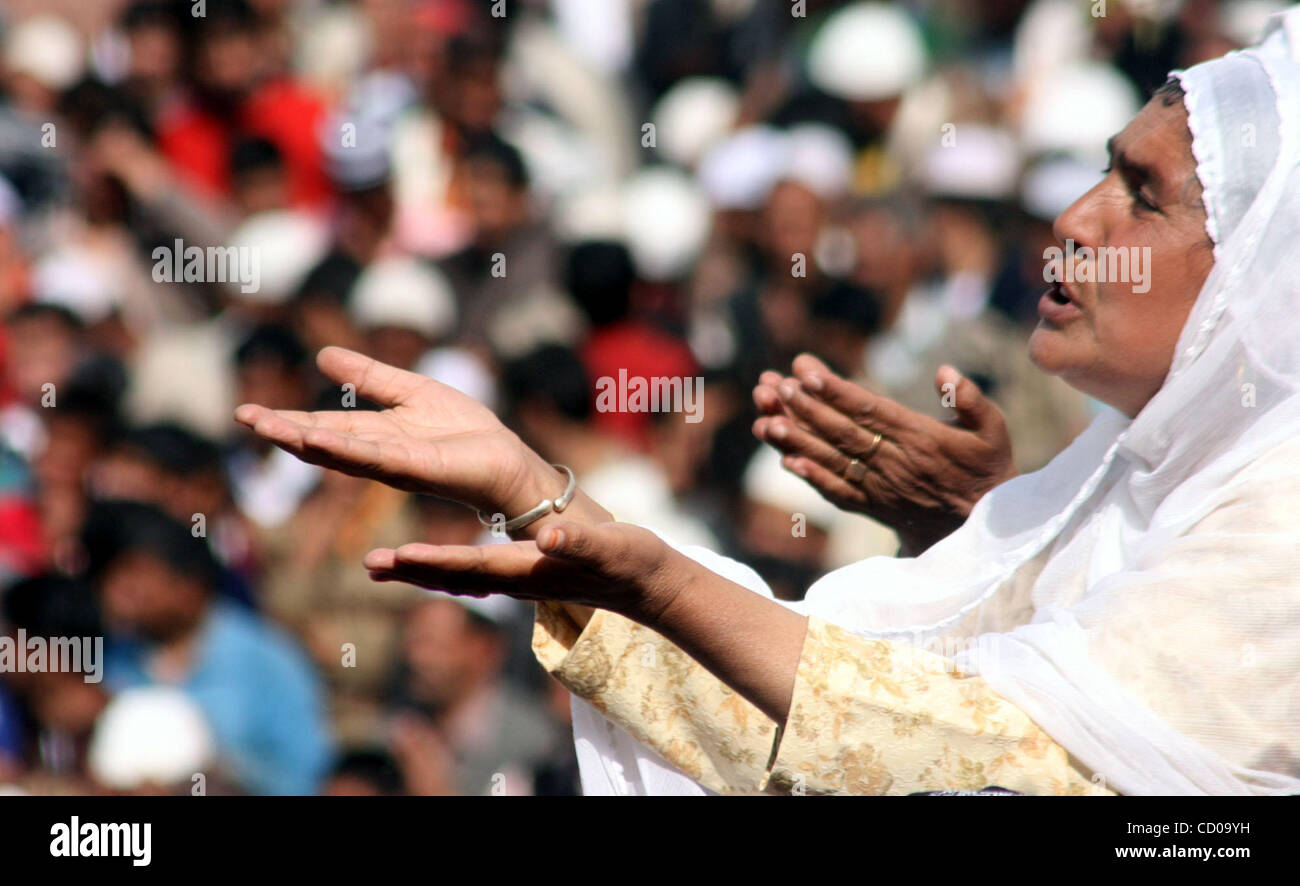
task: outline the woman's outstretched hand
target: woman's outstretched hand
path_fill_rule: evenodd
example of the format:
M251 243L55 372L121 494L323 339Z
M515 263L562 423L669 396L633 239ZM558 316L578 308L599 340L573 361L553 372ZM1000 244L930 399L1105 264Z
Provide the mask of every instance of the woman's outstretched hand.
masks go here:
M460 595L506 594L518 599L559 602L566 610L590 613L594 607L611 611L656 630L780 724L786 720L806 628L806 618L783 606L721 577L675 550L650 531L621 522L579 523L556 521L541 529L532 541L482 546L404 545L396 549L376 549L365 556L364 564L376 581L400 581Z
M580 524L560 521L540 530L535 540L479 546L407 544L395 549L376 549L367 554L363 562L375 581L399 581L457 595L480 596L499 592L518 599L602 607L646 624L655 624L685 583L684 558L650 531L625 523Z
M936 375L938 393L951 396L956 418L949 424L915 412L836 375L825 364L808 354L795 359L792 378L765 372L752 395L762 415L754 424L754 435L786 454L782 464L806 480L838 508L867 515L896 530L906 555L917 555L960 526L983 494L1016 474L1008 431L1000 411L974 383L946 365Z
M270 409L256 404L244 404L235 411L236 419L262 437L305 461L356 476L377 480L400 489L441 496L485 511L515 516L563 489L563 479L480 403L458 391L429 378L384 364L353 351L332 347L321 350L316 363L323 374L340 385L340 405L346 392L384 406L379 412L360 409L308 412Z
M503 593L519 598L560 603L578 628L586 626L594 607L614 611L658 631L779 722L785 719L807 622L796 613L715 574L676 551L648 530L613 522L608 512L580 492L562 513L550 513L517 533L534 540L478 547L413 544L370 552L363 562L375 580L405 582L457 594ZM307 462L408 490L434 494L494 513L517 516L564 489L563 477L476 401L440 383L339 348L325 348L316 363L327 377L385 408L379 412L352 410L296 413L247 403L238 409L235 417L262 437Z

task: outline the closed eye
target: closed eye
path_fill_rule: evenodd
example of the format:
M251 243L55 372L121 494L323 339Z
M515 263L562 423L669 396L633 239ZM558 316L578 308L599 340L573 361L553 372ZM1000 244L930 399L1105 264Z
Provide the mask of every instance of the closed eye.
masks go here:
M1154 201L1143 192L1143 188L1152 178L1151 172L1147 168L1128 162L1122 152L1117 153L1114 149L1112 138L1107 145L1110 162L1102 173L1108 175L1114 170L1117 162L1119 166L1119 172L1132 197L1134 204L1144 210L1158 212L1159 208Z

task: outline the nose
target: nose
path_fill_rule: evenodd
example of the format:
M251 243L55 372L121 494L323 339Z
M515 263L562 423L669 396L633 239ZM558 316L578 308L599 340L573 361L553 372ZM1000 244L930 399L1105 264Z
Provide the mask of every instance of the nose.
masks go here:
M1097 196L1107 180L1103 179L1076 200L1056 217L1052 227L1054 237L1062 243L1072 239L1077 245L1095 247L1099 242L1100 237L1099 230L1100 214L1097 210Z

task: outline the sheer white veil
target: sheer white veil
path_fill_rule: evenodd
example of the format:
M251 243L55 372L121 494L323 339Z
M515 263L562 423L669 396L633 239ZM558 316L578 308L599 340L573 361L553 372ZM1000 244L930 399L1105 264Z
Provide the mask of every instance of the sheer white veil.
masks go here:
M1300 793L1300 527L1287 519L1300 507L1285 500L1300 495L1300 447L1289 461L1276 457L1300 432L1300 7L1272 17L1258 45L1175 73L1183 87L1216 262L1181 334L1170 375L1150 403L1132 420L1109 408L1046 468L999 486L979 503L964 526L917 559L873 557L831 573L814 585L798 609L861 633L924 645L964 637L956 662L1026 712L1078 761L1119 793ZM586 781L626 747L597 732L585 707L574 714ZM1001 608L1026 568L1038 570L1032 589L1032 613L1002 624ZM1271 489L1278 506L1238 511L1237 503ZM640 748L635 755L644 770L657 759Z

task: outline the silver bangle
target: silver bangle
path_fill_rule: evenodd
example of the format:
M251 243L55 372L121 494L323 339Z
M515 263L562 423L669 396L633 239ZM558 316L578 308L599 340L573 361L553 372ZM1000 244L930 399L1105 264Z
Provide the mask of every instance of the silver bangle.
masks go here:
M482 511L478 511L478 518L483 525L490 528L502 527L506 533L511 533L552 512L561 513L570 504L576 493L576 477L571 469L564 465L555 464L551 466L567 475L567 482L564 490L555 500L545 499L528 511L502 524L486 517ZM494 516L505 516L499 514Z

